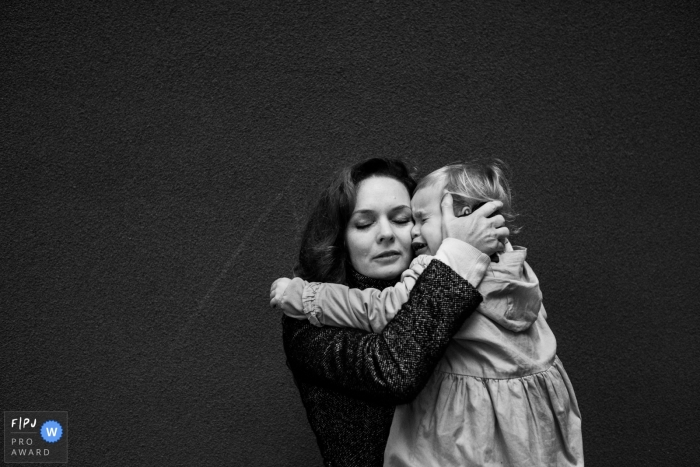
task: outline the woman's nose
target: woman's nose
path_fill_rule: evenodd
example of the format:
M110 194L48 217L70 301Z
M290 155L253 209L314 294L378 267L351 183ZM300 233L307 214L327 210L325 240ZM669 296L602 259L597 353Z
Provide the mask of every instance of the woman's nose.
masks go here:
M380 227L378 238L378 242L391 241L395 239L395 234L392 227L390 223L383 221L379 223Z

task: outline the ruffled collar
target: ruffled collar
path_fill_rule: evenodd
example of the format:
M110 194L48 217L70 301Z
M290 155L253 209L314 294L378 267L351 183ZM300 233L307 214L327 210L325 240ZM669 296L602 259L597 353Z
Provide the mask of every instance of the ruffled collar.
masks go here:
M351 267L348 267L347 274L347 280L349 288L357 288L361 289L372 288L382 290L388 287L395 285L398 279L390 280L386 280L371 278L358 272Z

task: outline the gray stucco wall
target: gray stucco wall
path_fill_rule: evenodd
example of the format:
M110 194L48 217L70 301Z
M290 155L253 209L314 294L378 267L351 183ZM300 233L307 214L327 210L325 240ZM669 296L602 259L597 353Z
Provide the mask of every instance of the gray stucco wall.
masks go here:
M0 404L3 410L66 410L69 414L70 465L321 465L320 457L283 355L279 316L267 307L270 282L291 275L304 218L319 189L337 168L374 155L405 158L425 173L453 161L480 155L500 157L510 162L523 231L513 242L529 247L529 260L539 277L561 357L574 384L583 416L587 465L689 465L698 458L697 339L698 216L698 14L692 2L612 5L498 2L413 3L399 8L384 3L176 2L141 5L7 1L0 4L0 164L0 271Z

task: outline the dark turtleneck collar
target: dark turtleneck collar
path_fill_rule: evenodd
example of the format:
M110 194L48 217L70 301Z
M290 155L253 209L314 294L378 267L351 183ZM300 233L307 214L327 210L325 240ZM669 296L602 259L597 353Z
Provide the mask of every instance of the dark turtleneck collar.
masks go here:
M398 277L391 280L386 280L371 278L358 272L351 267L347 267L347 281L350 288L366 289L371 288L382 290L388 287L393 286L398 282Z

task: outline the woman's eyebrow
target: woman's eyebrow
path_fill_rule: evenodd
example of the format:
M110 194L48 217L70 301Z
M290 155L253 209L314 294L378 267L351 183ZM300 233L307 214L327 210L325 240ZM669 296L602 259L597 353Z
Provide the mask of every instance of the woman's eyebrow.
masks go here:
M356 210L352 213L353 217L355 215L365 215L367 214L371 215L376 214L376 211L371 209L359 209L361 210ZM401 206L396 206L390 209L388 213L394 213L398 211L409 210L410 212L410 206L406 205L399 205Z
M355 215L375 214L375 211L370 209L364 209L360 210L356 210L352 213L353 217Z
M411 210L410 206L406 205L399 205L401 206L397 206L391 209L390 212L402 211L408 209L409 211Z

